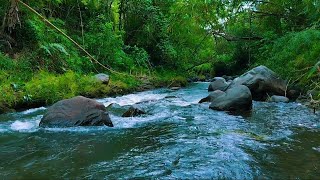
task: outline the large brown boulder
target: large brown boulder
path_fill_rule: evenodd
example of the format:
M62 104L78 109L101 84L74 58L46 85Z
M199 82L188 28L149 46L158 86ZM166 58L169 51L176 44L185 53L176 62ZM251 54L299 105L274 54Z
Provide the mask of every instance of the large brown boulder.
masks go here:
M73 98L60 101L49 107L46 113L41 120L39 127L63 127L86 126L104 126L104 125L108 126L113 127L112 121L111 121L108 113L104 105L94 100L80 96L78 96Z
M251 110L252 108L252 97L249 88L243 85L236 85L226 91L225 94L223 94L214 99L211 103L209 107L214 110L225 111L244 111Z
M266 100L269 96L276 95L283 96L285 95L286 87L286 81L280 78L276 73L264 66L259 66L255 68L254 68L246 73L235 79L233 81L230 85L229 88L236 85L244 85L248 87L251 91L253 99L256 100L262 100L262 101Z

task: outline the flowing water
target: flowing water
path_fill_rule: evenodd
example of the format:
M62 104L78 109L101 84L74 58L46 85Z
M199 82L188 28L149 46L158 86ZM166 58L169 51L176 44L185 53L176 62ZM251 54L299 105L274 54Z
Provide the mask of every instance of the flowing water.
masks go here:
M0 179L59 179L63 178L112 179L152 178L169 179L302 179L320 179L320 115L312 113L309 109L298 103L291 103L287 104L277 103L254 102L252 113L244 116L237 116L222 112L210 110L207 104L197 104L199 100L207 95L207 83L195 83L186 88L176 91L161 89L118 97L98 100L107 106L112 103L117 103L109 109L115 128L103 127L45 128L37 127L47 108L39 108L11 114L0 115ZM121 113L131 104L137 104L149 113L140 117L130 118L122 118Z

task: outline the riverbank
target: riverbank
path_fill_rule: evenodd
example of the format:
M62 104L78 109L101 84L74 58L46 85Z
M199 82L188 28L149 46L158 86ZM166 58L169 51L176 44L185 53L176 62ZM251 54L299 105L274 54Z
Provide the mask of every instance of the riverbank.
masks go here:
M60 100L69 98L80 95L91 98L112 97L118 95L123 95L137 91L141 91L159 87L187 86L187 79L178 73L168 72L154 72L148 75L133 76L128 74L114 74L110 75L110 81L108 85L103 84L97 81L93 78L94 74L82 74L71 71L68 71L63 74L55 74L43 71L39 71L27 80L24 80L8 73L3 72L2 80L0 84L0 91L2 92L0 96L0 113L12 112L30 108L33 108L50 105Z
M23 71L25 69L20 69L14 74L10 71L4 71L0 72L0 101L0 114L2 113L18 111L31 108L35 108L43 106L48 106L58 101L81 95L90 98L101 98L127 94L134 92L148 90L161 87L182 87L187 85L187 76L193 76L189 74L167 70L155 70L151 73L144 73L134 75L124 74L111 74L109 84L107 85L97 81L94 77L95 74L91 73L90 74L78 73L70 70L61 74L44 71L33 72ZM297 92L299 92L301 97L297 100L318 112L319 106L319 91L315 88L310 92L310 86L301 86L301 82ZM196 81L200 78L189 78Z

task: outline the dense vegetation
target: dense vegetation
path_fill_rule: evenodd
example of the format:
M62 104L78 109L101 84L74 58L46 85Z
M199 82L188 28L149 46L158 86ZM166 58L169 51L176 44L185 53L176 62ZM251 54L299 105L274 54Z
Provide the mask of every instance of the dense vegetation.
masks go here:
M134 90L139 84L139 77L146 76L162 84L171 85L173 78L178 76L187 77L197 76L201 78L224 75L232 75L240 73L258 64L264 64L281 75L292 84L319 91L320 37L320 2L316 0L209 0L205 1L193 0L76 0L28 0L28 5L77 42L92 55L92 59L67 38L52 27L30 9L18 1L0 0L0 12L3 21L0 33L0 109L26 105L49 104L61 99L78 95L95 97L130 91ZM96 72L112 73L111 84L107 87L92 81L91 76ZM17 1L19 12L17 17L13 7Z

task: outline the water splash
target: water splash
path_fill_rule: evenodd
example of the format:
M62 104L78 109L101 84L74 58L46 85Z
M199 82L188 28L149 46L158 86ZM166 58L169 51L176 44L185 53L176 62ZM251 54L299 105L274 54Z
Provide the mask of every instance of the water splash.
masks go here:
M10 124L10 129L11 131L26 132L34 132L38 130L39 128L39 124L42 117L42 115L39 115L35 117L30 119L21 120L17 120Z
M23 115L26 115L34 113L42 110L46 110L48 108L43 107L39 107L39 108L30 109L22 112Z
M155 93L151 91L146 91L148 92L144 92L135 94L131 94L114 98L107 98L99 100L97 101L103 103L106 107L113 103L118 104L121 106L132 105L139 103L151 101L156 101L165 98L167 94L155 94Z

